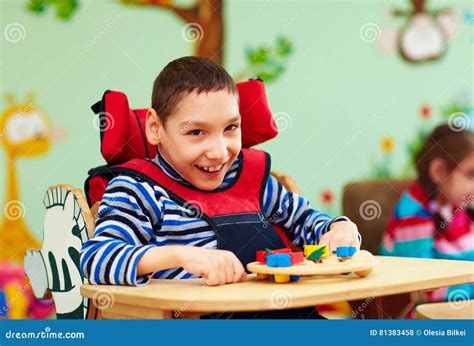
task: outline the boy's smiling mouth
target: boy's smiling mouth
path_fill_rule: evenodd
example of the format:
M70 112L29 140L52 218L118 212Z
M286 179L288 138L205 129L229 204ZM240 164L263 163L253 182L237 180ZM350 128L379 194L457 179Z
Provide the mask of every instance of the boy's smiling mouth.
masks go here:
M196 163L195 167L197 168L203 173L209 176L216 176L220 174L222 172L228 161L227 161L223 163L222 164L213 166L203 165L197 165Z

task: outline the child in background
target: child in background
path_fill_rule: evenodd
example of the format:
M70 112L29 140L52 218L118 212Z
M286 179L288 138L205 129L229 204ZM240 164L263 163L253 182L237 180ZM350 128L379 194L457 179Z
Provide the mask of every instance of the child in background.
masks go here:
M155 81L152 94L152 107L148 111L146 122L146 135L149 142L157 147L157 155L153 161L163 178L155 185L135 174L124 174L110 180L99 209L94 237L84 244L81 254L81 272L95 284L144 285L152 278L169 279L183 279L203 277L208 285L222 285L246 280L245 265L255 258L255 250L285 247L274 227L281 227L291 242L300 247L306 244L327 244L331 251L342 245L360 247L356 225L344 217L331 217L310 208L308 200L288 191L270 173L270 156L262 151L241 148L240 116L237 89L232 79L224 69L208 59L196 57L184 57L171 62L164 68ZM199 205L211 205L213 209L234 210L216 217L209 217L199 209ZM260 211L252 213L244 212L252 202ZM299 314L284 317L306 317Z
M467 130L453 129L447 125L441 125L431 133L422 147L415 157L417 174L417 181L413 184L408 192L404 193L396 206L395 211L385 231L381 254L397 256L463 260L474 261L474 227L472 215L472 206L474 202L474 134ZM468 284L444 288L429 292L427 297L429 301L438 301L458 299L474 299L474 284Z

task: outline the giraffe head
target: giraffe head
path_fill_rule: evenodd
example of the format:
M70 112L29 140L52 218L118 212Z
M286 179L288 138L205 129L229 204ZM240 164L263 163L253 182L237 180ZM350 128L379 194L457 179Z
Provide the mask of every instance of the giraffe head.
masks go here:
M8 155L15 157L32 157L41 155L47 152L50 146L51 130L51 126L45 114L34 102L34 96L31 92L27 97L25 102L21 103L16 102L12 94L5 96L9 107L0 115L0 140Z

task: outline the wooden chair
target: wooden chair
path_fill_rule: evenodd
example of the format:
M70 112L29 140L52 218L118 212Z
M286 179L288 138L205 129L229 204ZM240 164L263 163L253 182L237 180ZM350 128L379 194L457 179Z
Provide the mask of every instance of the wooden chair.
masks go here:
M97 309L86 299L80 295L80 286L84 283L88 283L87 279L83 278L80 272L80 253L82 244L91 237L94 231L95 222L82 191L69 185L56 185L47 189L42 203L46 209L44 223L42 249L27 251L24 260L24 270L30 281L34 295L39 299L48 299L52 297L56 310L57 319L89 319L97 317Z
M344 214L357 224L363 240L363 248L374 254L378 254L384 230L398 200L403 192L408 189L412 181L410 180L373 180L348 183L344 188L342 205Z
M343 213L358 225L359 231L362 237L362 248L369 251L374 254L378 254L384 230L398 200L403 192L408 189L412 181L410 180L376 180L370 181L351 182L345 186L343 194ZM371 300L361 300L351 301L350 304L353 310L353 317L360 319L378 319L397 318L405 316L407 312L411 310L416 302L417 296L401 294L387 297L383 299L379 298L375 298Z
M90 282L82 276L80 270L80 253L82 245L93 236L99 205L99 201L89 208L86 198L82 190L69 185L56 185L48 188L43 199L43 204L46 210L44 219L43 238L41 249L27 251L24 260L24 270L32 286L33 292L37 299L53 299L56 310L57 319L101 319L100 309L80 295L80 285ZM278 180L290 191L298 190L292 178L281 173L276 173Z
M300 191L296 183L292 177L283 173L278 171L273 171L275 172L271 172L271 175L275 177L285 188L288 192L292 192L301 195Z

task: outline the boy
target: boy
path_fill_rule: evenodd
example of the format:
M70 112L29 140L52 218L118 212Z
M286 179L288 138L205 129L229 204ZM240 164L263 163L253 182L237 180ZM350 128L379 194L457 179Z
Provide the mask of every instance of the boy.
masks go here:
M197 57L185 57L170 62L155 80L152 96L152 107L148 110L146 122L146 135L149 142L157 147L157 155L153 161L162 178L154 185L138 174L123 174L110 181L101 202L94 237L84 244L81 254L81 272L96 284L145 285L151 277L165 279L183 279L202 276L208 285L219 285L244 281L246 277L245 267L257 250L282 247L283 243L275 228L280 227L295 245L322 243L328 245L331 251L341 245L359 246L357 226L344 217L331 218L310 208L309 203L303 198L287 191L269 172L270 166L269 156L261 151L241 148L240 120L237 89L232 79L225 70L208 59Z

